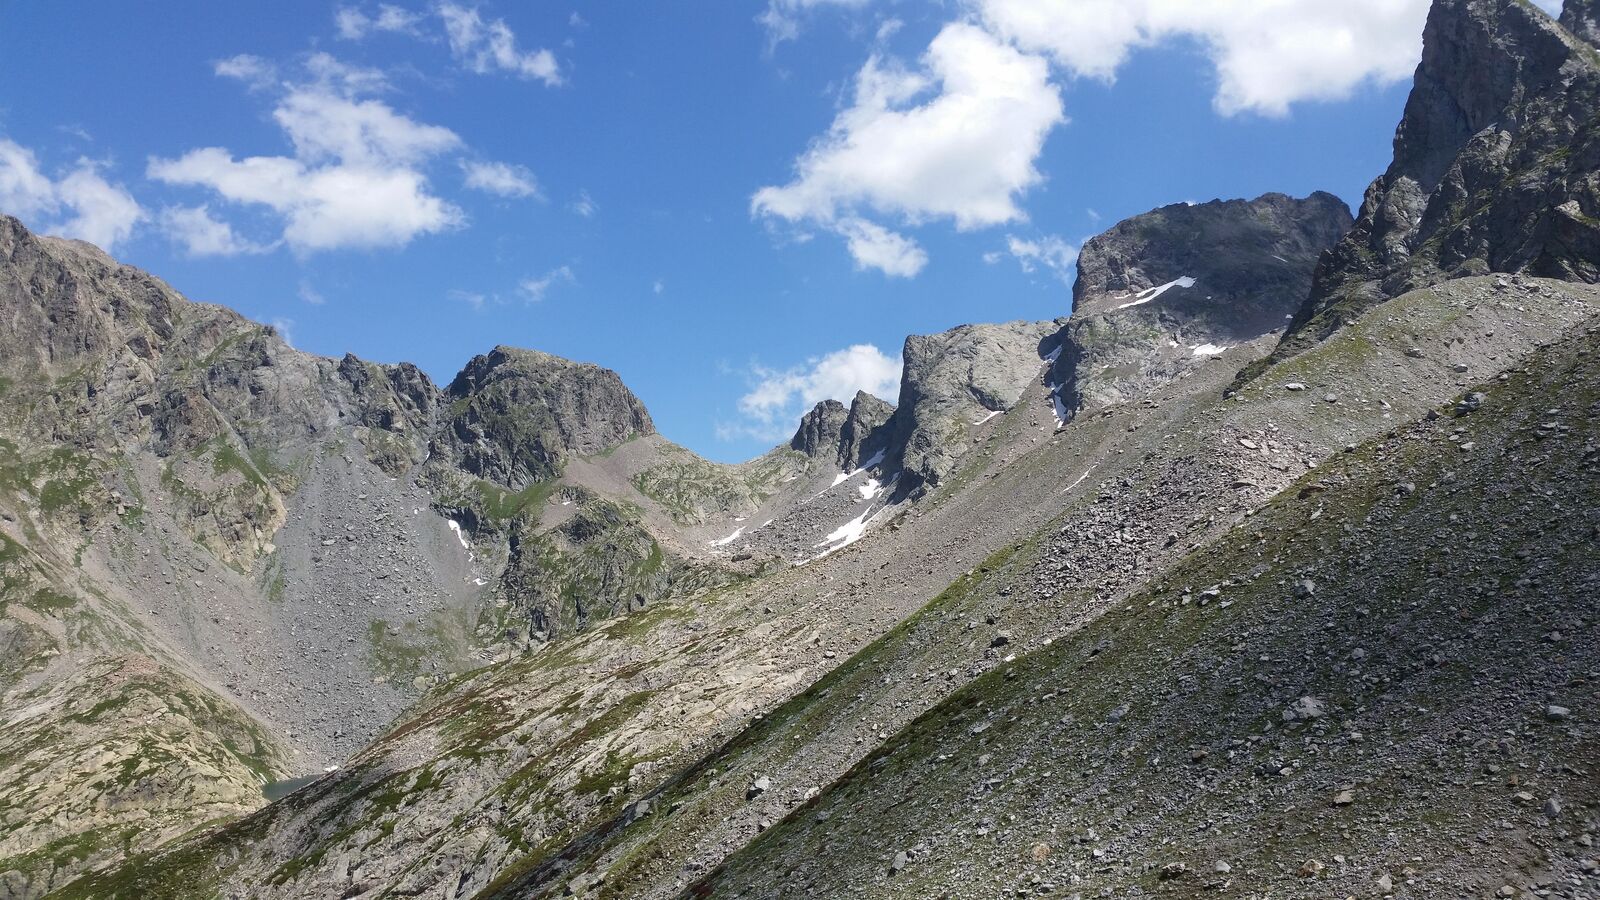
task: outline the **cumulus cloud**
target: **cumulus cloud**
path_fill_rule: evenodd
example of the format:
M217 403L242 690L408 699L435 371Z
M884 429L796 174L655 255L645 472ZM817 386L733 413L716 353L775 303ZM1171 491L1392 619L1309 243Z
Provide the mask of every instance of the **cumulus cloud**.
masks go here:
M264 253L274 248L270 245L258 244L241 238L228 223L212 216L207 204L194 207L167 207L160 213L159 222L167 236L191 257L226 256Z
M744 422L719 424L718 433L723 439L752 438L777 441L789 437L800 417L822 400L833 399L848 404L859 390L893 401L898 398L902 365L899 357L889 357L872 344L858 344L807 360L804 364L783 370L776 370L757 365L751 367L752 387L737 403Z
M418 14L391 4L379 4L375 13L369 13L358 7L340 7L335 12L335 24L339 37L348 40L359 40L375 32L386 32L412 35L416 34L422 17Z
M910 278L916 276L928 262L927 254L914 240L869 221L858 218L849 218L836 223L838 233L846 239L848 250L860 269L876 269L888 276Z
M979 18L991 31L1027 52L1048 54L1063 70L1074 76L1111 80L1132 51L1176 38L1194 38L1215 66L1219 80L1214 106L1225 115L1251 112L1280 117L1296 102L1343 99L1364 83L1386 84L1409 77L1419 59L1421 34L1431 0L1272 0L1075 0L1069 4L1052 0L970 0Z
M559 284L570 284L576 281L575 274L569 266L563 265L546 273L542 276L523 279L518 286L519 292L527 302L534 303L544 300L552 288Z
M464 183L468 188L508 198L534 197L538 195L537 181L529 170L522 166L497 162L463 161Z
M787 185L763 187L751 198L753 215L794 223L810 223L843 235L858 264L899 275L915 274L927 258L910 240L866 219L892 217L913 225L944 218L964 230L1021 220L1018 197L1043 179L1035 165L1049 131L1064 120L1061 100L1044 59L1018 51L977 26L958 22L943 27L916 68L909 68L875 54L857 75L853 102L796 162L796 177Z
M222 147L197 148L175 159L150 159L147 176L166 183L207 188L229 203L266 207L283 220L282 240L299 254L339 248L401 246L420 235L440 232L463 224L464 216L456 206L433 194L422 166L433 158L461 147L461 139L449 129L416 121L376 99L364 99L359 94L382 87L364 70L343 65L321 53L307 63L311 81L286 86L272 114L294 148L294 156L255 156L238 158Z
M0 210L31 220L30 224L45 232L88 241L110 252L133 233L135 226L146 218L144 210L124 187L106 180L96 162L80 158L72 169L58 179L53 179L43 171L32 151L8 139L0 138Z
M486 74L497 71L509 72L525 79L536 79L550 86L560 85L564 80L554 54L548 49L525 51L518 49L516 35L503 19L485 21L476 9L448 2L440 4L438 11L443 21L452 55L469 70L479 74Z
M1049 235L1033 240L1022 239L1008 234L1007 249L1011 256L1017 260L1023 271L1030 274L1042 268L1064 283L1070 283L1075 275L1074 269L1078 256L1078 248L1057 236Z

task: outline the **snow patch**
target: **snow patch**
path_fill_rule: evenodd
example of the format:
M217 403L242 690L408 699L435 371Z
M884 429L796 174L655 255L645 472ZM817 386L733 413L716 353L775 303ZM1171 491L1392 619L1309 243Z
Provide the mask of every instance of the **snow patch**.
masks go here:
M1192 347L1192 355L1198 357L1219 355L1225 352L1229 348L1210 343L1206 343L1198 346Z
M987 415L973 423L974 427L986 423L1002 413L1004 411L998 410L994 410Z
M465 536L459 523L454 520L448 520L448 525L460 542L464 549L471 550L469 541Z
M830 489L839 485L850 479L856 473L850 472L851 473L841 472L835 476L834 480L830 485Z
M1070 413L1060 395L1060 389L1065 386L1051 383L1046 385L1047 394L1052 401L1054 413L1058 427L1066 425L1070 418Z
M863 500L870 500L882 493L883 487L877 479L873 478L857 488Z
M1182 276L1163 285L1151 288L1141 293L1132 301L1113 308L1118 310L1140 305L1153 301L1171 289L1177 287L1186 289L1191 288L1196 284L1196 279L1189 276Z
M741 525L735 532L724 538L710 542L710 546L715 547L722 547L732 543L741 537L745 529Z
M1053 365L1059 358L1064 348L1064 344L1058 344L1056 348L1043 357L1043 362L1048 365Z
M818 548L825 548L822 553L812 558L811 562L826 557L854 543L862 538L875 515L883 510L876 511L869 509L836 529L814 546Z

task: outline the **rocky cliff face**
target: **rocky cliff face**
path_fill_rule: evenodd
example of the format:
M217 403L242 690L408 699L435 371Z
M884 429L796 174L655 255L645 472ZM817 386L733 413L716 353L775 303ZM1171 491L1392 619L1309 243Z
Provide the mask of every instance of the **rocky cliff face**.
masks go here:
M608 450L631 438L654 433L654 427L642 403L626 387L616 373L593 365L577 363L536 351L500 347L471 361L445 390L445 425L433 444L434 455L477 477L517 490L554 477L567 454L589 455Z
M969 445L968 430L992 416L1014 407L1041 373L1046 347L1063 323L1054 322L965 325L937 335L914 335L907 338L903 350L904 365L900 401L887 427L888 453L901 472L900 490L906 493L924 485L935 486L952 473Z
M886 428L896 410L892 404L863 391L858 391L852 402L847 416L840 430L838 464L842 471L852 471L885 450L889 435Z
M1424 55L1395 142L1394 160L1387 172L1369 187L1353 231L1320 263L1313 286L1275 360L1302 351L1384 299L1449 278L1492 272L1515 272L1591 283L1600 279L1600 50L1592 43L1596 14L1593 0L1570 1L1560 24L1529 3L1518 0L1439 0L1432 9L1424 36Z
M801 423L789 444L790 448L812 458L836 456L839 448L841 432L850 411L840 402L831 398L822 401L802 417Z
M824 400L805 415L789 447L814 459L825 459L835 464L843 471L852 471L884 449L889 437L884 428L894 413L895 407L887 402L863 391L858 391L849 407L833 399Z
M1080 255L1073 314L1060 334L1061 351L1049 375L1062 419L1141 396L1230 348L1283 329L1306 295L1317 258L1350 229L1351 214L1339 198L1319 192L1303 200L1272 193L1251 201L1237 200L1167 206L1127 220L1087 242Z

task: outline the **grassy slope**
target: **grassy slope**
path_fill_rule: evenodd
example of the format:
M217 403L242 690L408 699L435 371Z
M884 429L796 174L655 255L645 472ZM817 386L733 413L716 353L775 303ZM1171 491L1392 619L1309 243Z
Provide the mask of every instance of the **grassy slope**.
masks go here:
M1404 429L1315 470L1260 513L1094 626L978 680L889 740L845 778L733 858L693 893L720 896L984 896L1042 885L1086 895L1166 889L1179 896L1222 883L1278 896L1367 895L1385 873L1417 895L1478 895L1537 873L1572 879L1581 850L1571 839L1600 793L1591 765L1600 746L1600 642L1595 631L1600 591L1600 361L1583 352L1597 341L1592 332L1539 354L1509 380L1492 384L1481 412ZM1319 698L1328 714L1314 721L1285 723L1284 712L1303 695ZM1563 814L1553 828L1539 807L1550 796L1562 797ZM1546 722L1547 701L1572 709L1566 722ZM1328 868L1313 878L1299 875L1313 858ZM1164 881L1159 871L1181 863L1189 872ZM891 877L891 863L904 850L907 866ZM1216 860L1227 860L1231 874L1214 874ZM1348 788L1352 804L1331 805Z

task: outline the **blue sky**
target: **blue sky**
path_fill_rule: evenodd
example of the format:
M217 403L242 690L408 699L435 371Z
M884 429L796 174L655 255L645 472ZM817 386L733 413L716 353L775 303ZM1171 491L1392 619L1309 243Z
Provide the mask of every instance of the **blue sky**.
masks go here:
M1167 203L1329 189L1353 204L1386 162L1417 54L1425 0L1288 1L1269 19L1241 0L962 0L765 0L761 2L570 2L558 3L0 3L0 209L37 228L93 239L190 295L279 325L301 350L416 362L443 384L472 356L498 344L522 345L615 368L648 405L665 435L717 460L744 460L769 448L810 401L864 387L892 392L902 338L964 323L1067 315L1074 248L1118 219Z

